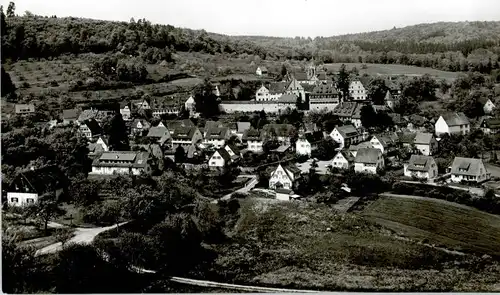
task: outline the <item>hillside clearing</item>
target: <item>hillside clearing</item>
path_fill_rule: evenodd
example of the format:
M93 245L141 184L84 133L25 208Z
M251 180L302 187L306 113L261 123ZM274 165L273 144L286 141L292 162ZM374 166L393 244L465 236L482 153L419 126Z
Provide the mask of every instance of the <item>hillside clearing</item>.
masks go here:
M440 200L439 202L431 199L413 199L390 197L383 197L364 209L363 216L400 234L414 239L425 240L432 244L436 244L462 251L466 250L491 255L500 256L500 216L489 214L476 209Z
M427 74L439 79L453 80L457 78L459 73L443 71L434 69L413 66L390 64L349 63L345 63L347 69L349 70L355 67L358 69L360 74L377 75L396 75L419 76ZM338 71L343 63L335 63L331 64L325 64L324 66L330 71ZM366 69L362 69L362 65L366 65Z
M393 236L390 232L367 221L361 216L354 214L337 214L330 207L310 203L267 201L263 204L261 200L253 199L241 200L240 218L232 230L232 243L215 246L219 256L207 278L220 281L278 287L314 289L333 291L343 290L410 291L479 290L477 289L491 290L494 283L493 273L498 272L495 265L493 271L476 270L472 273L467 266L456 268L453 263L460 265L469 263L466 257L453 255L409 241L404 241Z

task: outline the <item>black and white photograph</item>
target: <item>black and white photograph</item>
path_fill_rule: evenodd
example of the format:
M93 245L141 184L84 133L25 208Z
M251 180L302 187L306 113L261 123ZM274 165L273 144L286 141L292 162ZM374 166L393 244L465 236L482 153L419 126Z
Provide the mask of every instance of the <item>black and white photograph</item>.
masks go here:
M1 160L1 292L7 294L271 293L380 292L388 293L500 292L500 0L348 0L0 0L1 58L0 150Z

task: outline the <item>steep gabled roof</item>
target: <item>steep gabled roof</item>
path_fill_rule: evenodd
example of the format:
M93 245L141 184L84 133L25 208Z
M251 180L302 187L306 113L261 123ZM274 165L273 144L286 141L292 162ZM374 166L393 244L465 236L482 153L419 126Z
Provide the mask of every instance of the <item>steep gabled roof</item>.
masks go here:
M358 78L358 79L365 88L367 88L371 81L372 81L371 77L366 76L362 76Z
M179 127L174 130L174 132L171 138L176 139L191 140L193 137L197 129L196 127Z
M434 134L422 132L417 132L415 137L414 142L416 144L430 144Z
M288 85L286 82L273 82L275 83L270 83L267 89L269 89L270 94L276 94L285 92L286 89Z
M470 158L456 157L455 158L452 165L451 172L453 174L472 176L477 176L480 172L479 170L483 163L481 159Z
M347 138L351 138L359 135L359 133L357 129L352 125L345 125L341 126L335 127L340 134L341 134L344 139Z
M402 143L413 144L416 137L416 133L410 133L400 132L399 134L398 132L399 141Z
M257 141L261 141L262 139L262 134L259 130L251 128L247 130L246 130L243 135L242 138L243 141L249 141L247 140Z
M362 148L358 150L356 154L355 161L357 163L372 164L376 164L378 160L378 158L381 154L381 152L379 149L371 148Z
M36 193L39 195L63 188L67 185L67 178L57 166L53 165L49 165L36 169L28 169L18 173L10 184L7 190L9 192L29 192Z
M483 119L481 126L481 127L485 128L494 129L500 129L500 118L485 118L487 119Z
M307 81L309 80L307 75L308 74L302 71L298 71L294 73L293 72L293 76L296 80L301 81Z
M469 120L464 113L460 112L459 113L455 113L449 112L451 113L446 113L442 115L443 118L448 126L455 126L466 125L470 123Z
M231 161L231 157L227 151L223 148L219 148L221 149L217 149L214 153L214 154L217 153L224 159L226 163Z
M170 135L169 130L165 127L158 126L156 127L151 127L148 132L147 137L161 138L166 135Z
M297 79L293 78L289 84L288 83L287 90L303 90L303 88L301 84L299 83Z
M411 155L407 169L411 171L419 171L426 172L430 170L431 166L431 164L435 163L433 158L429 156L419 155Z
M296 103L298 98L295 94L283 94L278 98L278 102L281 103Z
M273 131L277 136L284 137L290 136L291 132L296 128L293 125L289 124L267 124L263 126L263 130L265 133L269 133Z
M207 132L205 138L211 140L221 140L226 138L226 134L228 133L228 128L226 127L221 127L223 128L217 127L211 127Z
M319 84L314 87L312 91L312 94L324 94L337 95L338 93L337 89L331 84Z
M94 119L89 119L84 121L83 120L83 124L85 124L90 130L93 135L97 135L101 133L102 130L98 122Z
M343 102L339 104L338 104L333 111L333 114L340 117L352 117L354 113L356 110L358 104L355 102Z

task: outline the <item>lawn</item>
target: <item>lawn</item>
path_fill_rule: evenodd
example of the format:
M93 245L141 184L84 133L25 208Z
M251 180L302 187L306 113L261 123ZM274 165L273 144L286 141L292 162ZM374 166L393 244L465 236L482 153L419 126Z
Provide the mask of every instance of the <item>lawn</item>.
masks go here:
M493 290L498 278L493 274L499 272L498 266L490 270L477 269L471 271L466 257L451 254L410 241L403 241L394 236L391 232L369 221L357 214L337 214L329 206L299 202L280 202L275 200L255 199L241 199L240 219L232 230L232 242L214 247L219 255L210 273L202 274L206 278L220 281L267 286L337 291L424 291ZM458 263L461 267L454 266L454 262Z
M387 197L383 197L364 209L363 214L366 218L393 230L400 234L413 239L426 240L430 243L440 245L457 250L470 251L491 255L500 256L500 216L489 214L476 209L440 200L414 199Z
M347 69L351 69L352 67L356 67L359 71L360 75L366 73L369 75L397 75L420 76L425 74L429 74L440 79L453 80L457 78L458 74L454 72L450 72L427 68L412 66L403 65L387 64L373 64L351 63L345 63ZM335 63L331 64L325 64L326 68L331 71L338 71L343 63ZM362 65L366 65L366 69L362 69Z

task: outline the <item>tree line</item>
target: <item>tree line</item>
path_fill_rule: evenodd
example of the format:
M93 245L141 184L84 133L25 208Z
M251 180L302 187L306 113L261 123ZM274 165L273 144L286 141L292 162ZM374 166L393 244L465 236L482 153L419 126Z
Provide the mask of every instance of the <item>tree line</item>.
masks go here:
M172 54L178 51L191 51L212 54L229 54L234 55L245 54L254 55L267 60L315 60L326 63L341 63L355 62L410 65L435 68L450 71L476 71L488 73L499 68L500 43L498 39L478 38L453 42L428 42L407 38L381 40L377 39L371 40L336 40L335 37L329 38L318 37L314 39L295 38L235 37L208 33L203 30L199 31L177 28L170 25L152 24L145 19L133 20L128 23L71 18L43 17L27 13L23 16L15 16L15 5L9 5L7 16L1 11L2 61L35 58L44 58L55 57L66 54L119 52L133 56L137 56L150 63L157 63L163 61L172 61Z

